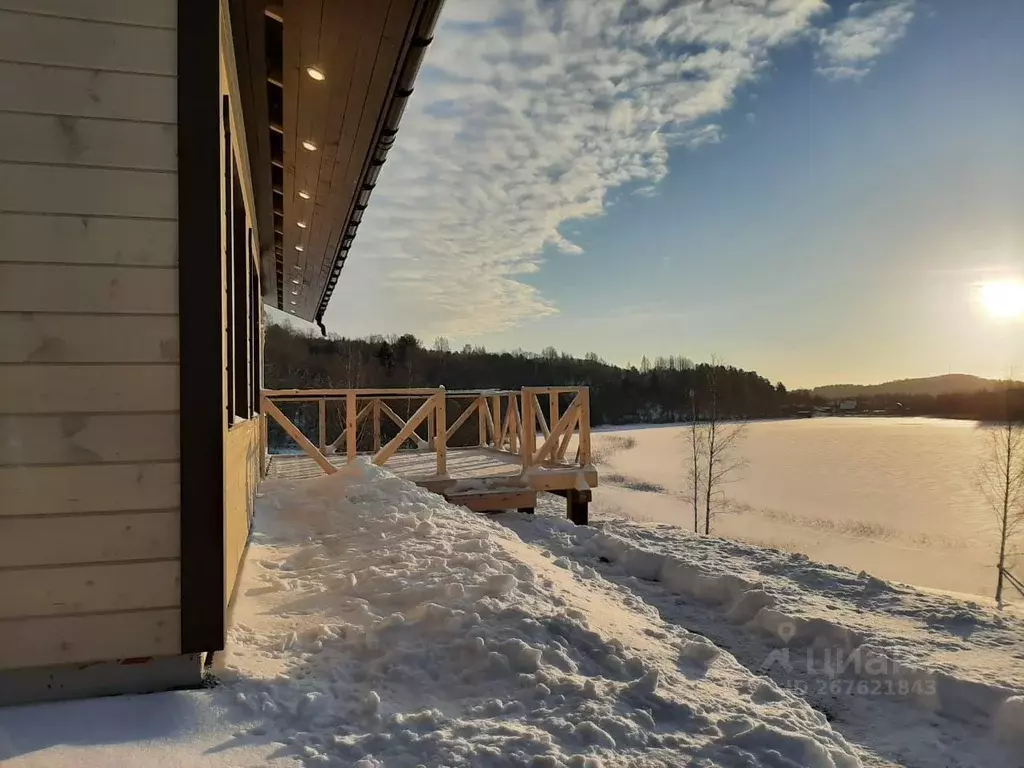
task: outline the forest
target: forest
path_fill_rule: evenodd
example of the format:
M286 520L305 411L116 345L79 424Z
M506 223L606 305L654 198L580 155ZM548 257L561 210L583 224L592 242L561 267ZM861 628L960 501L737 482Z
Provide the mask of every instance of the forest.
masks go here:
M970 392L931 395L927 394L911 395L889 394L862 396L857 397L858 411L865 413L876 413L895 416L927 416L997 422L1005 421L1008 417L1014 421L1024 421L1024 388L1018 386L988 389Z
M699 411L711 398L710 386L714 382L719 413L724 417L751 419L783 416L815 401L808 391L789 392L782 383L774 384L756 373L725 365L696 364L684 357L642 358L639 367L624 368L608 363L592 353L580 359L549 348L539 352L490 352L481 347L466 346L453 352L444 338L438 338L428 347L412 335L360 339L328 338L299 334L283 326L267 325L265 353L265 387L270 388L391 388L444 386L449 389L518 389L524 386L565 385L590 387L592 425L688 421L695 401Z

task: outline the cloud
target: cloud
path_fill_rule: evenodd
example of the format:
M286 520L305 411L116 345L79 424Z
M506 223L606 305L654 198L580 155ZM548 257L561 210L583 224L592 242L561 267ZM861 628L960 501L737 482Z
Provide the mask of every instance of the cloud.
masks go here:
M347 333L413 330L426 337L441 334L463 337L497 332L557 311L549 295L521 279L535 272L543 257L557 259L582 249L562 232L568 222L602 215L611 203L608 192L627 184L645 194L668 173L669 149L721 140L713 118L732 105L737 89L757 76L773 50L809 34L816 17L828 8L822 0L588 0L495 2L448 0L390 158L385 166L326 319L335 330ZM576 256L573 263L584 269L586 256Z
M866 0L853 3L849 8L846 17L829 29L822 30L820 34L820 57L824 63L817 70L830 79L860 79L869 72L878 57L888 52L904 34L914 15L914 0Z

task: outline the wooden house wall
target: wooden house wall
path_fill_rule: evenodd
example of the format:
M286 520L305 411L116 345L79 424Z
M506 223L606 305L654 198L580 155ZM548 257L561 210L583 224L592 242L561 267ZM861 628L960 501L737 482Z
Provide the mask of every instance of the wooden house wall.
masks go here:
M0 0L0 251L0 669L179 653L180 591L176 83L176 0Z

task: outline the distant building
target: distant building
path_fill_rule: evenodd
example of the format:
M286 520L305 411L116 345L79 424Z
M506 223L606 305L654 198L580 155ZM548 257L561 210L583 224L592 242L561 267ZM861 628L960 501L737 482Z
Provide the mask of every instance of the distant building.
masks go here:
M843 400L838 403L838 410L841 412L849 412L856 411L857 407L857 400Z

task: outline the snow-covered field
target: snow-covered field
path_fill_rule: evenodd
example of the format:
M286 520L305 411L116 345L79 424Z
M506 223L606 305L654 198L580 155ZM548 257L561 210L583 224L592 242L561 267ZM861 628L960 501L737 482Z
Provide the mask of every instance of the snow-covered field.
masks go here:
M941 590L991 596L995 587L996 524L975 490L974 478L984 443L973 422L930 419L862 418L858 417L757 422L749 423L739 452L749 464L726 489L730 508L714 522L714 530L723 536L807 555L813 559L867 571L879 577ZM609 514L692 527L692 510L679 497L686 484L684 426L621 429L594 434L594 450L603 457L598 507ZM625 438L631 438L636 445L624 450Z
M0 709L0 759L4 766L180 766L188 765L485 766L748 766L820 768L866 765L1024 767L1024 683L1020 619L947 597L923 594L794 556L627 521L582 529L562 520L564 501L545 497L537 515L474 516L380 469L357 464L330 478L264 485L230 636L230 649L216 665L217 685L205 690Z

